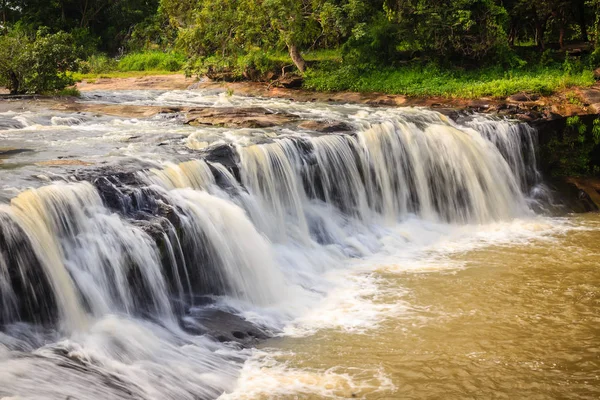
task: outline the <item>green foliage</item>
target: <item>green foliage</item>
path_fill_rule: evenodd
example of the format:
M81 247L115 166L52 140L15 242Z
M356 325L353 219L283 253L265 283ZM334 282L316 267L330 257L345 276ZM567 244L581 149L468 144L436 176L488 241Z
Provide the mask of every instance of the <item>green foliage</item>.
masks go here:
M270 73L274 73L283 67L283 63L276 61L266 53L256 48L255 50L251 51L245 55L240 57L236 60L235 69L236 75L252 80L260 80Z
M600 118L596 118L593 122L592 129L592 135L594 142L596 145L600 145Z
M169 22L168 18L161 11L155 15L150 16L143 21L135 25L126 43L126 47L130 51L136 52L171 49L174 47L177 37L177 30Z
M583 121L581 117L577 116L573 116L566 119L565 127L562 133L552 138L543 150L546 152L545 157L551 164L552 173L556 176L582 176L597 173L597 160L594 160L593 155L597 150L600 143L600 119L596 118L592 121Z
M569 103L578 106L583 106L584 104L581 99L579 95L575 92L574 91L570 91L566 93L565 94L566 98Z
M50 35L41 29L34 36L22 30L14 30L0 37L0 85L6 86L13 94L36 93L46 93L60 90L73 83L72 79L68 76L67 71L76 69L76 55L72 35L62 32Z
M342 48L344 60L355 65L376 64L384 64L399 58L398 45L401 33L399 27L391 22L385 15L381 14L369 24L359 24L353 28L352 35ZM415 47L411 52L418 51Z
M79 71L84 74L94 74L105 73L117 70L118 65L117 61L103 54L89 56L86 60L79 63Z
M182 70L185 63L185 57L177 53L166 53L153 51L151 52L135 53L129 54L122 58L118 63L118 70L123 72L132 71L171 71L173 72Z
M492 0L460 0L448 2L442 2L435 0L391 0L386 3L388 15L398 26L399 35L398 42L403 42L403 45L412 49L420 49L429 53L439 60L455 59L481 60L501 48L506 46L507 41L504 26L508 16L506 9Z
M65 31L72 33L79 50L86 52L85 57L99 50L113 54L117 54L127 41L133 27L147 18L157 13L158 0L12 0L0 2L0 8L3 18L2 25L12 26L17 23L36 29L41 26L47 26L51 32Z

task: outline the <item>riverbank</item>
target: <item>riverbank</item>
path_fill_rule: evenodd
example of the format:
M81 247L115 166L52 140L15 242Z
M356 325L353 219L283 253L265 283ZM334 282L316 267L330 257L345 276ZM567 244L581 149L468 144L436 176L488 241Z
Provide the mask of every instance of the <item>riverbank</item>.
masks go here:
M547 178L556 178L556 190L578 201L572 202L572 208L581 211L593 210L598 206L596 185L581 176L593 176L596 172L593 165L589 168L590 160L596 160L598 153L593 131L597 113L600 109L600 85L547 96L530 95L523 93L504 98L483 98L475 100L444 97L414 97L376 93L340 92L333 93L309 91L304 89L279 87L257 82L217 82L208 80L198 81L179 74L150 75L143 73L138 76L120 77L107 77L79 82L75 87L82 93L127 91L132 90L202 90L228 98L249 97L283 99L299 102L313 102L345 104L362 104L377 107L424 107L437 110L454 119L460 118L465 113L478 112L515 118L536 126L541 133L540 140L541 165ZM28 97L16 98L8 97L9 101L0 102L0 113L12 110L30 111L51 110L64 113L88 113L126 118L151 118L159 114L182 116L187 124L200 126L262 128L285 125L293 129L307 129L319 132L334 132L344 128L335 124L331 126L325 121L312 121L311 127L298 120L297 116L271 112L266 108L235 109L219 107L188 105L168 106L82 102L72 97ZM580 142L579 131L581 126L586 126L585 143ZM576 123L568 118L582 116ZM582 206L579 198L585 198Z
M122 77L108 74L94 79L84 79L76 84L76 88L81 91L100 90L104 91L121 90L171 90L198 89L220 91L233 95L287 99L295 101L364 104L378 106L412 106L439 109L444 108L510 115L526 121L553 116L567 116L600 113L600 83L587 87L573 87L545 96L527 93L517 93L505 98L491 97L483 97L475 99L443 96L410 96L371 92L353 92L347 91L337 92L315 91L294 87L283 87L273 83L251 82L224 82L205 79L201 81L178 74L149 75L141 72L139 76Z

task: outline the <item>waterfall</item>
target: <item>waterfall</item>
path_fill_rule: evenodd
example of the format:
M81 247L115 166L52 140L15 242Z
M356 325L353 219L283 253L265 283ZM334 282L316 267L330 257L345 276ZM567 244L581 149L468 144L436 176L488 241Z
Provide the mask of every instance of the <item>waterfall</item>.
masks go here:
M100 337L101 344L92 343L98 357L85 360L99 374L105 374L105 365L122 356L112 352L105 335L122 344L124 357L161 363L132 339L125 339L115 326L125 326L134 337L149 339L145 346L156 346L153 340L192 341L178 330L190 328L184 321L207 303L223 300L229 312L244 311L259 323L277 330L277 322L297 315L328 290L321 277L328 269L341 268L349 257L361 257L377 252L388 229L412 218L439 224L483 224L532 214L527 201L531 187L540 183L535 156L535 131L524 125L476 116L458 124L435 112L416 110L411 114L361 120L354 133L318 135L283 135L250 145L223 145L206 150L199 158L140 171L102 175L78 182L58 183L24 191L0 208L0 326L9 327L23 323L57 330L62 337L84 332ZM213 355L213 345L202 342L208 351L193 358L206 360L196 375L192 360L185 376L205 383L210 389L174 384L168 389L186 399L194 390L212 398L227 385L209 373L223 360L230 378L237 355ZM134 382L142 397L161 398L161 389L143 387L138 379L154 379L149 377L119 376L125 382ZM184 355L171 347L161 350L174 366L182 362ZM56 351L72 356L80 351L63 342ZM160 327L150 333L132 321L148 321Z
M310 137L283 137L264 144L240 146L233 151L235 171L217 162L193 160L140 172L124 184L115 177L100 177L93 183L55 184L23 192L0 210L1 228L0 279L3 323L21 320L45 323L56 318L68 329L84 328L87 318L115 312L131 315L148 314L160 319L173 319L172 298L192 304L196 295L228 296L254 304L267 305L284 301L285 286L294 285L278 265L273 244L311 247L332 244L344 247L356 232L368 231L371 224L394 225L411 215L424 219L454 223L482 223L511 218L528 213L526 198L528 188L540 177L535 168L534 131L520 124L478 118L459 126L440 115L426 114L415 120L398 118L363 125L357 134L334 134Z

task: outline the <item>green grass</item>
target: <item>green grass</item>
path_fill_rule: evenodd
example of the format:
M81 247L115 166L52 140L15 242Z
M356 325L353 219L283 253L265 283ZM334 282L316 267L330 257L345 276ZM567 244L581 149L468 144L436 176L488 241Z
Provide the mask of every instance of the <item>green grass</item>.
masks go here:
M166 53L155 51L150 52L136 53L129 54L120 59L118 63L117 69L122 72L137 71L167 71L174 72L182 69L186 60L183 55L176 53Z
M129 71L125 72L117 71L111 71L113 72L99 73L83 73L77 72L71 73L71 76L75 81L80 82L84 81L88 83L95 83L99 79L122 78L133 78L149 76L154 75L164 75L183 74L183 71Z
M320 91L340 91L377 92L413 96L436 96L461 98L504 97L521 92L546 95L572 87L585 87L593 85L595 81L591 69L585 69L580 72L565 72L561 66L506 70L499 68L486 68L473 71L445 70L434 67L407 66L392 69L388 68L379 69L369 68L361 70L355 67L338 65L336 68L331 66L324 69L314 69L308 72L305 81L305 88Z
M186 61L183 55L176 53L167 53L156 51L129 54L117 61L104 55L94 55L81 63L79 72L72 73L73 78L77 81L81 81L85 80L91 83L97 79L102 78L123 78L136 77L161 74L169 74L181 72Z

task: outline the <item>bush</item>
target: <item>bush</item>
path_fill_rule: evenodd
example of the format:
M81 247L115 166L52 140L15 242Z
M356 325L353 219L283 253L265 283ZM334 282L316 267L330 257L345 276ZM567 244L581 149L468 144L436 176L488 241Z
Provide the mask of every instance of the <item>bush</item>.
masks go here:
M43 30L39 30L34 36L20 30L14 30L0 38L0 85L6 86L12 94L37 93L45 93L60 90L73 83L72 79L67 75L67 71L76 70L76 55L72 35L62 32L54 34L48 34Z
M278 74L284 64L283 62L275 60L265 52L260 50L252 50L247 54L237 58L234 72L236 76L242 77L254 81L263 80L267 79L269 75L274 76Z
M101 55L94 55L90 56L87 60L80 63L79 67L79 71L84 74L90 74L88 73L98 74L111 72L117 70L118 66L118 62L115 60L105 55L99 54Z
M174 72L182 69L185 63L185 57L180 54L176 53L150 52L143 52L141 53L135 53L127 55L118 62L118 70L123 72L136 71L170 71Z

